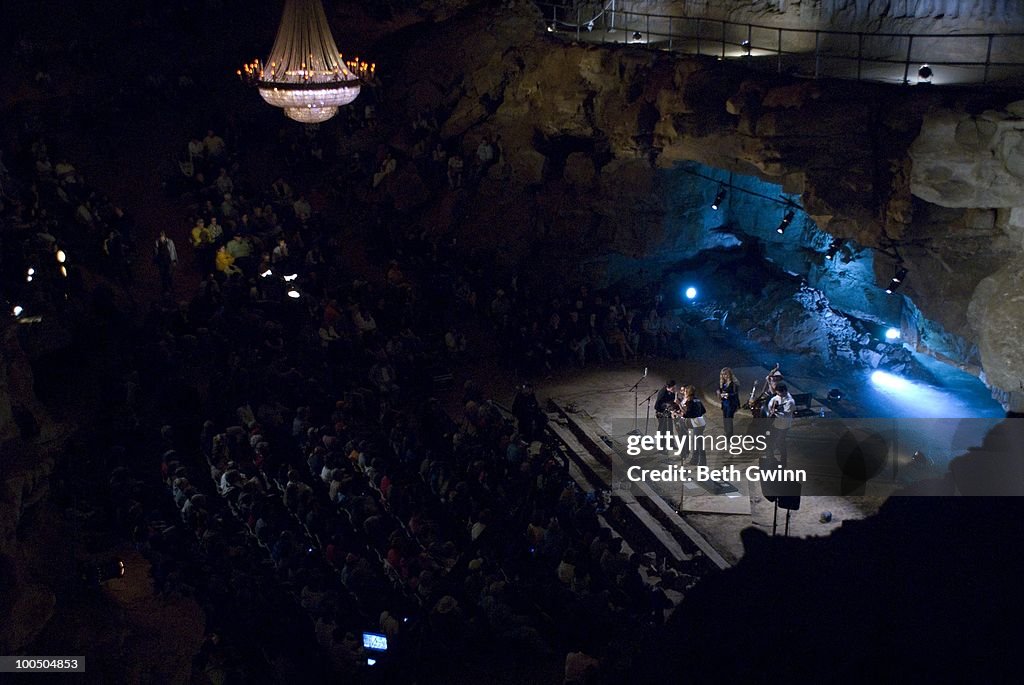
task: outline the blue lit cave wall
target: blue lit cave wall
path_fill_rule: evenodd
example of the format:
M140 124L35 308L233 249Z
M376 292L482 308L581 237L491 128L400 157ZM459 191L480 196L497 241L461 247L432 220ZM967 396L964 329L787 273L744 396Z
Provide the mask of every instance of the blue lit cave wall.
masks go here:
M604 255L600 268L608 282L635 282L640 274L661 274L666 296L681 301L681 290L688 284L698 285L703 307L726 320L726 325L756 341L788 351L812 354L826 360L913 373L915 365L903 345L884 341L884 330L891 326L901 328L903 342L960 366L977 367L977 348L925 318L917 307L902 294L888 295L875 271L876 251L844 240L832 259L825 259L833 238L800 209L782 235L776 231L791 205L800 206L800 196L784 193L780 185L694 163L689 163L660 171L656 186L663 204L659 241L645 246L641 255ZM710 207L722 186L727 191L717 211Z

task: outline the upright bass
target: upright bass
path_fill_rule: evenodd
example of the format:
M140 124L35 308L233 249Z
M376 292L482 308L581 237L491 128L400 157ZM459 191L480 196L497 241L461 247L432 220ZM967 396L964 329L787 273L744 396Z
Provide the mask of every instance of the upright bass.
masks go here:
M757 391L757 382L753 384L748 401L741 406L744 409L750 410L754 417L765 416L765 408L768 401L772 397L769 391L770 379L780 370L780 363L776 364L766 377L759 393Z

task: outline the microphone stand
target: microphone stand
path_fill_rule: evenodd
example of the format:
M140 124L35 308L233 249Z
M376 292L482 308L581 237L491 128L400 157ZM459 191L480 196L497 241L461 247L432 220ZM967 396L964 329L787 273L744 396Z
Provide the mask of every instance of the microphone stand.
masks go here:
M646 378L647 374L647 369L645 368L643 376L632 386L630 387L628 391L634 393L634 426L632 430L627 433L627 435L631 435L638 436L642 434L638 427L638 410L639 402L638 398L639 386Z
M649 424L651 404L652 399L660 392L660 389L653 392L645 399L643 403L647 404L646 413L644 434L649 436Z

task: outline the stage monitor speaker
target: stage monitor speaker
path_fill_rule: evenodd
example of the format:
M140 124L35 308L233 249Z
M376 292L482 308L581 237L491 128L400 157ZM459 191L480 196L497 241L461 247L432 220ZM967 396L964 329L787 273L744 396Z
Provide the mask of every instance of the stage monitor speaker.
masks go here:
M759 469L762 475L760 482L763 497L770 502L777 503L781 508L793 510L799 509L799 503L801 492L801 483L771 480L765 479L764 473L782 468L782 462L774 457L762 456L759 460ZM784 498L788 504L794 504L794 506L785 506L783 502Z
M800 494L793 495L779 496L777 499L777 503L779 508L792 511L800 510L801 498ZM799 482L794 484L798 486L797 489L799 493Z

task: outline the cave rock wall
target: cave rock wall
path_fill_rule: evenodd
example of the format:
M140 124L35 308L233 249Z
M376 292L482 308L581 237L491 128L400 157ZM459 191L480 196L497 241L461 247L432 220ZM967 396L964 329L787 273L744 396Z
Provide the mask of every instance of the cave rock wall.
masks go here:
M401 55L405 66L388 93L392 106L413 116L424 111L438 116L443 140L470 158L483 135L502 135L503 160L462 207L460 222L430 224L434 230L454 230L484 245L496 225L502 226L501 255L511 264L532 254L537 261L562 259L560 272L570 279L592 258L619 254L618 268L660 255L684 255L726 245L723 217L710 217L702 208L714 194L715 182L677 180L674 168L695 163L718 172L759 179L798 199L808 219L779 241L769 234L779 219L764 207L745 214L765 214L750 231L769 231L765 241L783 268L817 285L837 308L881 320L914 324L913 337L924 347L969 368L978 348L987 381L1010 394L1023 367L1011 357L1005 373L988 372L1003 367L980 327L1024 321L1024 311L971 307L973 293L988 277L1004 282L1003 269L1019 253L1024 224L1013 202L985 206L973 198L953 207L939 207L941 193L916 199L926 151L933 165L959 164L961 152L953 149L944 163L942 146L956 139L956 125L938 113L950 100L943 89L890 87L855 82L807 81L752 74L737 64L623 46L570 45L547 35L537 9L519 5L500 20L485 12L469 12L423 32ZM1002 111L1006 133L1015 132L1013 96L961 93L957 111ZM883 302L875 284L887 284L899 259L912 271L897 297ZM821 254L833 236L851 247L849 258L823 267ZM945 143L929 145L918 135L939 121ZM928 348L931 340L942 340L941 350ZM914 309L894 304L908 297Z

